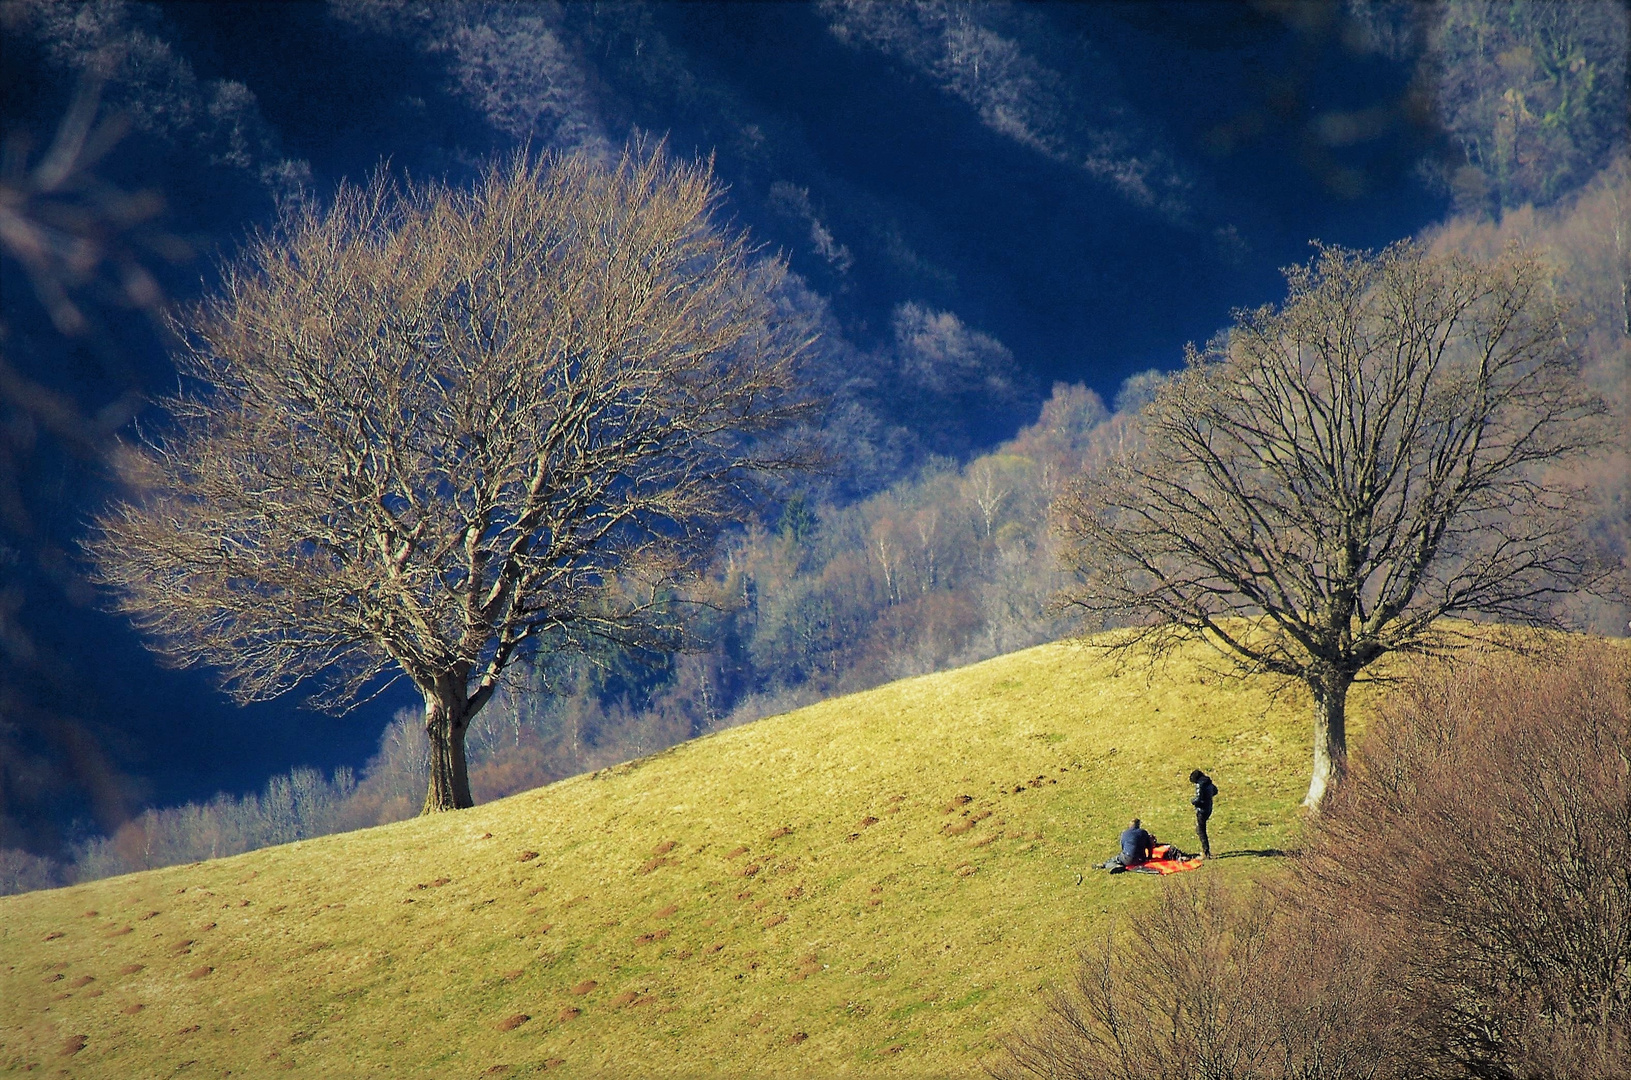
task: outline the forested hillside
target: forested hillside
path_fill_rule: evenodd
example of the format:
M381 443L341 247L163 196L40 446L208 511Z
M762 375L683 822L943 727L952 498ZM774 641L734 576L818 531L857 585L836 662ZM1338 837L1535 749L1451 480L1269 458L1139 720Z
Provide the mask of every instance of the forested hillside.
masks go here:
M1132 436L1134 413L1195 342L1228 326L1230 305L1272 302L1284 293L1276 267L1308 258L1310 239L1376 249L1406 234L1482 256L1519 242L1541 252L1578 317L1588 379L1625 416L1631 315L1631 181L1626 166L1624 6L1613 2L1555 5L1489 0L1284 6L1044 5L830 2L801 5L278 3L225 5L9 0L2 5L7 224L0 341L0 891L17 891L400 819L418 809L424 753L421 719L388 691L347 720L318 719L285 700L238 709L200 672L160 672L89 580L81 544L93 509L121 490L108 465L120 441L155 430L151 399L177 384L166 316L208 291L244 238L377 173L460 182L516 146L605 157L632 135L661 139L677 159L710 160L727 190L720 211L790 267L778 303L813 335L802 373L826 406L814 433L829 467L787 484L728 536L690 601L684 652L545 655L518 670L470 735L476 797L492 799L824 698L1058 639L1073 628L1049 603L1062 582L1048 507L1064 481L1093 471ZM1625 425L1619 445L1578 477L1601 552L1624 560L1631 526ZM1574 626L1621 634L1631 609L1580 596L1564 605Z

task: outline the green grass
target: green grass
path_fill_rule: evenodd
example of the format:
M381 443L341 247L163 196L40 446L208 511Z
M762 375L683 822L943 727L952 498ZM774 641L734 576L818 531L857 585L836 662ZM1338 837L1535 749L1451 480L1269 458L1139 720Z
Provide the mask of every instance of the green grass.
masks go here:
M1282 848L1295 841L1309 758L1307 697L1205 673L1196 651L1153 671L1121 672L1079 645L1056 644L834 700L689 743L661 754L462 812L0 900L0 1072L103 1077L306 1075L819 1076L975 1076L1003 1033L1033 1014L1039 988L1067 979L1076 953L1099 939L1112 915L1148 904L1160 879L1091 871L1135 814L1160 836L1194 846L1187 772L1205 767L1223 789L1211 827L1215 853ZM1275 871L1279 860L1245 857L1213 861L1199 872L1241 878Z

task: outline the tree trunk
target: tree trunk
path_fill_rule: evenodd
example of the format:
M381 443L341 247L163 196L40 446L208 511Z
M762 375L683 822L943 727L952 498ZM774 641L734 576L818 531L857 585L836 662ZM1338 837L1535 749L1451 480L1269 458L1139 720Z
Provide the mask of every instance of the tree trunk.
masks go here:
M1339 784L1346 774L1347 758L1345 715L1346 695L1353 681L1353 674L1345 672L1326 672L1309 679L1314 704L1313 767L1311 782L1303 805L1317 814L1328 792Z
M465 737L470 718L465 678L461 675L438 679L435 689L425 694L426 710L426 727L430 753L429 785L421 815L474 806L470 790L465 752Z

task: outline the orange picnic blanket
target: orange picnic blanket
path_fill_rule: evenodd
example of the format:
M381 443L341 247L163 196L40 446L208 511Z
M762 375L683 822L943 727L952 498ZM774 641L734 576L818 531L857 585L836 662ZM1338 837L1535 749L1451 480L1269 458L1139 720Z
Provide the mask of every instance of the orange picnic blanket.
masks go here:
M1152 856L1149 860L1128 867L1129 872L1151 873L1165 875L1197 869L1203 864L1202 856L1186 856L1171 845L1163 844L1155 846L1152 850Z

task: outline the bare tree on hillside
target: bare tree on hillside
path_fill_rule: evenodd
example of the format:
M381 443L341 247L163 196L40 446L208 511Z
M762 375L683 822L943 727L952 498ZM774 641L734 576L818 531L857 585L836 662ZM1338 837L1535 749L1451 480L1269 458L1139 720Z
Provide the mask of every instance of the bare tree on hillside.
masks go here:
M1082 476L1057 506L1067 565L1078 577L1062 602L1102 622L1130 621L1140 628L1121 641L1167 647L1192 636L1214 643L1242 669L1301 680L1314 701L1314 762L1306 804L1315 809L1346 768L1345 705L1348 689L1365 668L1389 653L1434 651L1455 645L1445 617L1476 614L1521 623L1547 623L1559 593L1602 585L1610 574L1575 528L1587 511L1555 467L1601 446L1606 405L1578 379L1579 358L1565 306L1550 290L1546 267L1516 250L1485 264L1400 242L1373 256L1332 247L1288 273L1289 295L1281 306L1240 313L1231 332L1160 389L1140 417L1142 439L1101 474Z
M800 462L768 436L804 411L794 369L802 345L773 305L782 265L756 259L745 236L714 223L720 191L709 169L636 148L608 167L583 157L518 157L487 169L470 190L440 185L343 187L327 212L309 211L277 234L257 237L224 275L220 292L180 318L189 388L163 402L172 426L123 454L124 473L139 493L103 511L87 549L119 605L173 663L214 665L237 700L267 700L313 678L319 707L350 708L367 689L406 675L423 697L432 768L423 812L472 806L463 742L471 720L492 697L506 668L532 648L567 648L595 637L637 647L668 648L677 640L674 589L703 563L720 526L744 512L757 475Z

